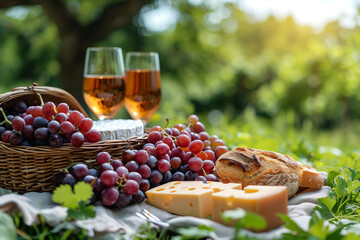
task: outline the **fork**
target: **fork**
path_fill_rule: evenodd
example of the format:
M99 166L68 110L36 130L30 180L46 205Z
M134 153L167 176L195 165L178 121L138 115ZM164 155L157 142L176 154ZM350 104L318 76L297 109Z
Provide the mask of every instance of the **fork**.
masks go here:
M163 235L164 235L166 231L170 226L171 225L167 223L162 221L156 216L148 211L149 210L144 209L140 212L137 212L136 215L141 218L150 222L160 227L161 232L159 238L160 239L161 239Z

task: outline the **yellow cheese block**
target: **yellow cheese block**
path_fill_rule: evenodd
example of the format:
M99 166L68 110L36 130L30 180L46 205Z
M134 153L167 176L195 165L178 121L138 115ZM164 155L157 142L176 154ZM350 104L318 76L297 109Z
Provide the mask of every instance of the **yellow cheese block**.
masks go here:
M188 216L203 217L207 217L211 215L213 206L212 199L213 193L223 191L227 189L242 189L242 185L235 183L228 183L226 184L218 182L209 182L205 183L200 181L178 181L174 182L170 182L151 189L146 192L147 199L147 203L159 208L175 214Z
M287 188L284 186L265 186L251 185L244 188L244 190L228 189L220 192L214 193L212 197L213 205L212 220L228 225L234 226L235 221L228 223L224 222L221 216L224 211L229 210L233 210L237 208L241 208L247 211L256 213L262 216L266 219L267 225L265 231L275 228L283 224L280 218L275 215L278 213L287 214L287 201L288 203Z

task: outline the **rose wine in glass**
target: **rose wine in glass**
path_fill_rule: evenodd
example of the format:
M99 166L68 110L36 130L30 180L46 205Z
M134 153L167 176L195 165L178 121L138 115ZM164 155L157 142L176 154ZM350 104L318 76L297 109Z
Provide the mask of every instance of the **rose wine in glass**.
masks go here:
M149 122L152 116L157 110L160 104L161 98L161 90L160 71L158 54L154 52L129 52L126 56L126 79L125 102L125 107L133 119L142 120L145 125Z
M83 93L85 101L89 107L100 120L113 118L123 105L125 92L125 78L123 58L121 48L117 48L88 48L87 50L84 70Z

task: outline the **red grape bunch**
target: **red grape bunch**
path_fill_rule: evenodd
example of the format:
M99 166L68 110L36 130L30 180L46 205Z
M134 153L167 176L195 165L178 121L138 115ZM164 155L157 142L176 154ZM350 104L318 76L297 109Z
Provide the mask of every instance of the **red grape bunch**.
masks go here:
M64 143L70 142L73 146L78 147L82 146L85 141L94 142L100 141L101 137L99 131L92 129L93 121L89 118L85 118L83 114L76 110L70 110L68 104L64 103L60 103L56 106L53 102L48 101L40 106L27 106L27 104L23 102L17 102L8 115L5 110L0 107L0 140L11 144L11 145L34 146L41 146L48 145L52 147L59 147ZM41 96L40 95L41 103L43 103Z
M152 127L148 136L148 143L143 146L143 149L150 155L147 164L151 169L151 174L149 178L152 187L171 181L197 180L200 181L217 181L214 171L215 163L218 157L229 150L225 145L224 141L220 139L215 135L210 136L205 130L205 126L200 122L198 116L194 115L190 115L186 125L182 124L177 124L172 128L167 127L163 129L159 126Z
M110 154L106 152L100 152L96 157L97 169L91 169L84 163L75 164L68 169L58 174L53 177L53 183L56 187L61 184L68 184L72 186L79 181L84 181L92 185L93 189L93 196L91 200L94 203L99 200L106 206L110 206L123 208L131 204L140 203L146 198L144 192L148 190L150 186L150 184L147 178L150 174L150 168L148 168L148 172L135 169L139 171L133 171L135 168L129 165L125 166L121 160L112 160Z

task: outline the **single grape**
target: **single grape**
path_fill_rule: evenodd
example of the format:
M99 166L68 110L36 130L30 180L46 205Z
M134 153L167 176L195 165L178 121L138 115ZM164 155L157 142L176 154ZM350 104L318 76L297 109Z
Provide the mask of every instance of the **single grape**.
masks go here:
M165 172L163 174L163 179L161 183L164 184L171 181L172 179L172 173L169 171Z
M87 133L93 126L93 121L89 118L83 118L80 122L78 126L80 130L83 134Z
M147 179L142 179L141 183L140 184L140 190L144 192L145 192L150 189L150 181Z
M215 175L213 174L207 174L206 176L206 180L209 181L217 181L217 179Z
M111 164L107 163L104 163L100 165L99 170L100 176L104 171L109 170L114 170L114 169Z
M130 172L136 172L138 170L139 166L137 162L135 161L130 161L126 163L125 166L129 171Z
M46 127L48 126L49 121L43 117L42 117L38 116L40 117L35 117L33 123L33 125L35 128Z
M192 152L189 152L185 153L183 160L183 163L187 164L191 158L195 156Z
M217 139L213 142L212 147L214 149L219 146L225 146L225 145L224 141L220 139Z
M179 134L180 136L180 131L176 128L171 128L172 132L172 136L177 137Z
M2 126L0 126L0 137L1 139L1 135L6 131L6 128Z
M66 173L62 181L62 184L67 184L73 187L75 185L76 181L75 177L71 174L70 173Z
M195 179L195 181L206 181L206 178L203 176L197 176Z
M33 115L27 115L23 118L24 120L26 125L33 125L34 119L32 116Z
M62 113L57 113L55 116L55 120L59 122L60 124L64 122L64 121L68 121L68 116L64 113L60 112Z
M200 140L201 140L200 135L196 133L191 133L191 141Z
M164 142L160 140L161 141L157 141L155 144L155 148L158 146L156 145L163 144L164 144Z
M166 136L168 137L164 137L162 140L163 142L169 146L170 150L174 148L174 143L172 139L173 138Z
M151 146L147 146L147 147L143 149L149 153L147 154L154 156L154 157L158 157L158 154L156 149L154 145L154 147Z
M211 150L205 150L204 152L206 153L207 157L206 159L213 161L214 161L215 157L215 153Z
M200 140L204 142L205 140L209 140L209 134L207 132L203 131L199 133L200 139Z
M55 134L51 134L48 139L48 141L51 147L59 147L61 146L63 142L62 143L62 139L58 134L54 133Z
M170 164L172 169L177 169L181 166L182 162L180 158L178 157L173 157L172 159L171 157Z
M31 112L34 119L37 117L45 117L45 116L42 111L42 107L40 106L33 106L35 107L31 110L33 111Z
M185 176L184 173L180 172L175 172L172 176L172 180L175 181L183 181L185 180Z
M163 155L168 153L170 149L168 145L164 143L161 143L157 145L156 148L159 155Z
M150 132L156 131L161 132L162 130L162 128L160 126L156 125L157 126L153 126L150 130Z
M157 166L158 161L155 156L150 155L147 163L146 163L150 168L151 169L155 169Z
M78 111L76 110L75 110L70 113L69 114L69 120L73 125L77 126L80 122L83 118L84 120L84 115Z
M173 128L177 128L180 132L187 127L183 124L177 124L173 126L175 127Z
M191 127L191 128L193 132L198 133L205 131L205 126L200 122L198 122Z
M145 144L142 148L142 149L146 150L147 147L154 147L156 146L152 143L149 142Z
M101 135L99 131L95 129L93 129L89 130L85 135L85 137L89 142L93 143L96 142L99 142L101 139Z
M40 141L47 141L49 134L48 128L44 127L39 127L41 128L36 129L34 133L35 138Z
M8 130L6 130L2 135L2 141L5 142L9 142L10 137L12 133L12 131Z
M214 151L215 153L216 158L219 158L220 156L228 151L228 148L225 146L220 146L216 147Z
M177 145L180 147L188 147L191 141L190 137L184 134L180 134L177 138Z
M100 165L104 163L109 163L111 161L111 157L109 153L107 152L101 152L97 154L96 159L97 164Z
M145 164L141 165L140 165L137 171L142 177L143 178L148 178L151 174L151 170L149 166Z
M82 133L78 132L77 132L73 134L72 135L70 141L73 146L75 147L79 147L83 145L84 141L84 137Z
M19 101L21 102L17 102L14 106L14 109L16 113L23 113L25 112L27 108L27 104L25 102Z
M77 163L79 164L75 164L72 168L72 172L76 178L80 180L81 179L82 179L87 175L89 174L89 170L86 164L82 163Z
M34 106L29 106L26 110L26 114L28 115L32 115L32 111L34 108Z
M161 140L162 138L162 137L161 133L157 131L152 131L154 132L150 132L148 136L148 142L151 143L155 144L156 142Z
M62 181L65 176L65 172L63 171L56 173L52 178L52 184L56 187L58 187L61 183L62 185Z
M122 154L122 160L124 164L125 164L130 161L135 160L135 152L131 150L125 150Z
M162 159L169 161L170 161L170 158L168 154L163 154L165 155L159 155L158 158L159 159L161 160Z
M151 173L150 177L149 178L150 183L155 184L160 184L161 180L162 182L163 176L161 172L157 170L153 170Z
M207 154L204 152L202 151L198 153L197 152L196 156L203 160L206 160L207 158Z
M142 176L141 177L140 173L136 172L131 172L128 174L128 178L126 179L131 180L132 180L136 181L139 185L141 184Z
M165 160L166 159L162 159L158 161L158 163L157 167L159 171L163 173L169 171L171 169L171 165L170 165L169 161Z
M197 172L201 170L203 166L203 162L200 158L196 157L194 157L190 159L188 163L189 165L189 167L192 171Z
M126 194L131 195L132 195L136 194L139 189L139 183L134 180L130 180L132 179L128 180L124 187L124 190Z
M128 177L129 172L127 168L123 166L119 167L115 170L120 178L124 178L127 179Z
M182 161L183 157L184 159L185 153L182 149L178 148L173 148L170 155L170 158L177 157L181 159Z
M34 131L35 133L34 127L31 125L26 125L22 131L22 134L24 138L29 139L29 140L34 139L35 135L34 137Z
M209 138L210 143L213 144L216 139L219 139L217 135L211 135Z
M136 162L139 164L144 164L148 161L149 157L149 155L147 151L143 150L138 150L140 151L136 152L135 157L134 157Z
M46 101L48 102L45 102L42 108L42 111L45 116L52 116L56 114L56 107L54 103L50 101Z
M187 123L191 123L192 125L196 124L199 120L199 117L196 115L190 115L187 120Z
M122 166L124 166L122 162L119 160L114 160L110 162L112 163L111 164L115 170L119 167Z
M94 169L89 169L89 175L91 175L95 177L99 177L99 174L98 170Z
M100 179L101 181L104 186L113 186L117 180L119 176L118 175L115 171L111 170L106 170L101 174Z
M62 113L67 114L69 112L69 108L68 104L64 103L59 103L57 106L57 111L58 113Z
M137 204L143 202L145 199L145 194L142 192L144 191L138 190L137 193L136 192L133 196L132 194L132 203Z
M184 134L190 138L191 140L191 130L188 128L186 128L180 132L180 136L182 134Z
M203 169L208 173L212 173L214 170L215 165L213 161L211 160L206 160L204 161L203 162Z
M96 180L97 178L89 174L90 175L85 176L84 180L82 180L86 183L87 183L91 184L93 188L96 186Z
M203 142L200 140L196 140L192 141L189 145L189 151L195 154L196 154L202 151L202 150L204 146Z
M195 180L198 175L198 173L190 170L186 172L185 175L186 180L191 181Z
M73 124L72 125L69 121L65 121L61 123L60 128L62 132L68 135L69 135L73 134L76 130ZM87 139L89 139L88 136Z
M57 133L60 129L60 123L58 121L54 120L50 121L48 125L48 129L50 133Z
M132 195L129 195L124 192L120 192L117 200L115 204L117 207L122 208L126 207L127 206L131 203L132 199Z
M102 203L106 206L112 206L117 200L119 196L119 191L114 187L106 187L101 193L101 197Z
M15 116L12 122L12 128L17 131L21 131L25 126L25 122L24 119L20 118L22 117L16 116Z
M9 139L9 143L12 145L19 145L22 141L22 137L21 133L17 132L13 132L10 136Z

